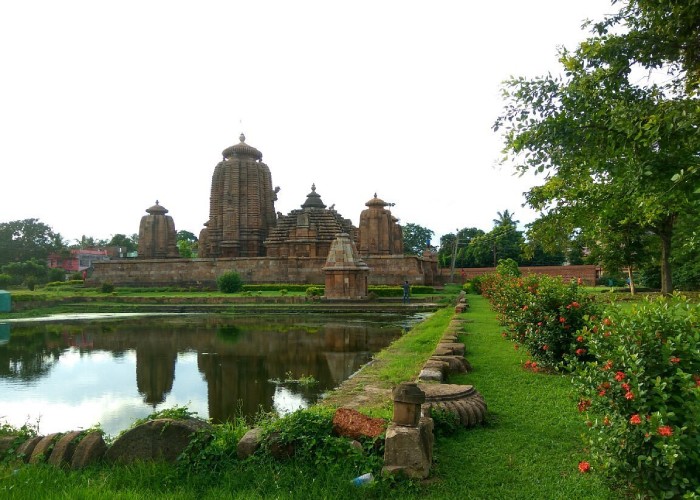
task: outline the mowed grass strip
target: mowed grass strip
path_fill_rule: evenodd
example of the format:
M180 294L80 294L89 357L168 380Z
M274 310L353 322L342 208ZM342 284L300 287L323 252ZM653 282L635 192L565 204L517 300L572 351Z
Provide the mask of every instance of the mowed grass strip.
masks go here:
M457 498L510 499L521 498L554 499L596 499L619 498L620 494L612 490L594 470L584 475L578 471L578 462L585 459L582 436L586 426L577 410L570 378L566 375L535 373L521 368L527 357L527 352L514 349L514 344L503 339L496 315L482 296L469 295L470 309L463 316L469 320L462 338L466 345L466 356L474 368L471 373L450 378L450 383L473 385L484 397L490 414L486 425L464 431L450 437L438 439L435 448L435 466L431 474L437 479L426 487L429 498Z

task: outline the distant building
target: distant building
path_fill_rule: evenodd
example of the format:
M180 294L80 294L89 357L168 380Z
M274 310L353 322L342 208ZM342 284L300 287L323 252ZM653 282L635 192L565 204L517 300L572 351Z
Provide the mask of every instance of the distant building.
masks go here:
M107 250L89 249L71 249L69 255L63 255L56 253L49 255L47 264L49 268L60 268L69 273L78 272L91 268L94 262L105 261L111 260Z

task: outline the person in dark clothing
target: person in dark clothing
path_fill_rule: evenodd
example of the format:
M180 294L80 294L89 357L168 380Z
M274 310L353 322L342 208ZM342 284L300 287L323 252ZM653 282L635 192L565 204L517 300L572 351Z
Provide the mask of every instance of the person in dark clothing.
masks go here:
M410 302L410 286L408 280L404 281L404 282L402 286L403 290L403 303L406 304Z

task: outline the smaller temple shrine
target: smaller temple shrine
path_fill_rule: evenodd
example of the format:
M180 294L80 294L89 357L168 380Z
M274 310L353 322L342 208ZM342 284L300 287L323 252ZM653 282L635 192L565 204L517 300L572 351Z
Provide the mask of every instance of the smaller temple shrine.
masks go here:
M156 200L155 205L145 210L148 214L141 218L139 229L138 257L142 259L154 259L175 258L179 258L179 252L177 246L177 237L174 222L171 216L167 215L168 211Z
M279 214L276 227L272 229L268 238L265 243L267 257L326 257L337 234L346 233L354 240L356 229L349 220L342 217L337 211L327 208L316 191L316 186L313 184L305 202L301 205L301 209L295 209L287 215Z
M330 300L345 299L358 300L367 298L368 292L368 277L370 269L367 265L359 256L355 244L347 233L341 233L336 235L327 257L323 270L325 274L325 298Z
M376 192L373 198L364 204L369 208L362 211L360 215L358 242L358 250L361 256L376 255L403 255L403 237L401 227L398 223L398 219L385 207L392 205L377 197Z

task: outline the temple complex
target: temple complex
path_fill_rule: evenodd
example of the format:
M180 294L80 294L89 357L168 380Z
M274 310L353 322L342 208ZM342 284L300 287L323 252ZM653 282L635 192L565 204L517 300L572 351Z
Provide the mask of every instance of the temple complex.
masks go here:
M378 255L403 255L403 241L402 230L397 218L392 215L390 210L386 209L390 204L379 198L375 192L373 198L364 204L369 207L361 212L360 217L358 244L358 250L361 256Z
M148 214L142 217L139 228L138 258L147 259L179 258L179 253L177 246L177 239L174 222L172 216L166 215L168 212L156 199L156 204L146 210Z
M332 207L326 207L313 184L302 206L286 215L276 214L274 205L279 188L272 188L270 169L262 161L262 152L245 143L245 136L241 134L239 143L223 150L223 160L216 165L211 182L209 215L200 233L198 257L194 259L170 259L178 256L174 224L164 208L157 203L142 220L139 235L138 259L96 263L91 281L93 285L108 281L116 285L137 286L161 286L176 285L214 289L218 275L231 270L238 272L245 283L290 283L325 284L328 296L335 299L367 297L367 285L398 285L407 280L412 284L433 284L438 275L437 260L432 253L421 256L403 254L402 228L387 207L393 206L374 195L360 215L359 229Z
M270 171L267 165L262 162L262 152L245 143L245 136L241 134L239 143L222 151L223 160L216 166L212 177L209 218L203 231L203 239L206 245L199 245L199 257L252 257L265 255L264 242L271 228L275 226L276 220L274 205L278 189L273 190Z
M271 232L265 243L267 257L326 257L337 234L346 232L353 240L357 231L349 219L345 219L336 211L332 209L327 209L316 189L315 183L301 208L292 211L286 216L280 214L277 220L277 225Z

